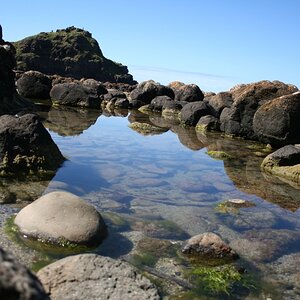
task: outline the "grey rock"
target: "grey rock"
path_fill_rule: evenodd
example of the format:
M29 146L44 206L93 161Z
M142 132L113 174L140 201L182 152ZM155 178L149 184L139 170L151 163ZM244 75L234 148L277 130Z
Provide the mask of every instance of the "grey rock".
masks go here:
M196 130L203 131L208 131L212 130L214 131L218 131L220 127L219 120L215 117L211 115L207 115L202 117L201 117L196 125Z
M207 103L211 107L213 112L216 117L218 117L220 116L222 111L225 107L229 107L231 106L233 102L232 98L232 94L228 92L221 92L215 95L206 95L203 101Z
M87 245L96 245L100 243L107 233L105 224L101 216L94 207L88 204L82 199L70 193L61 191L57 191L46 194L24 208L18 213L14 221L23 235L34 238L45 240L51 243L58 244L64 241L68 241L72 243Z
M81 255L73 256L62 259L40 270L37 275L43 284L45 289L49 294L52 300L58 300L62 299L69 300L95 299L100 300L121 300L119 299L130 300L156 300L160 299L156 287L146 278L136 272L134 268L125 262L93 254L83 254Z
M45 292L42 285L36 276L32 273L24 266L17 262L13 256L0 248L0 293L1 299L6 300L48 300L50 299Z
M175 100L178 101L185 101L189 102L202 101L204 98L203 92L201 90L197 85L193 84L185 84L181 82L177 81L173 82L172 82L167 86L170 87L174 91L175 95Z

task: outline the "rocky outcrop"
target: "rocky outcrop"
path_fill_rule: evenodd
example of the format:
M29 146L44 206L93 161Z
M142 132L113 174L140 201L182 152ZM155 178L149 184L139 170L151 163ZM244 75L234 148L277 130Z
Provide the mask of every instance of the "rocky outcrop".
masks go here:
M229 91L232 95L233 103L230 107L225 107L220 115L221 129L223 131L227 134L241 136L252 139L257 139L256 135L253 129L253 121L254 115L259 108L268 101L279 97L280 96L291 94L297 91L297 87L277 81L262 81L245 85L244 84L233 88Z
M125 262L120 260L114 260L108 257L104 257L93 254L83 254L65 258L47 266L39 271L37 275L52 300L58 300L62 299L69 300L95 299L104 300L108 299L115 300L123 299L126 300L159 300L160 297L156 288L149 279L139 274L132 266Z
M33 114L25 114L27 115L20 116L4 115L0 117L0 151L1 155L0 166L0 171L3 176L11 174L15 174L19 172L26 173L45 171L56 171L58 167L62 164L64 158L48 132L44 127L37 116Z
M51 79L47 76L39 72L35 71L29 71L27 72L26 72L18 79L16 83L18 91L19 94L24 97L32 99L49 99L50 97L50 91L52 87L52 83Z
M24 110L32 106L29 102L18 95L15 88L15 75L13 69L15 66L15 49L12 44L3 40L2 35L2 30L1 28L0 47L0 115L11 113L16 113L22 110Z
M265 143L269 143L276 146L280 146L288 144L300 143L299 131L300 133L300 92L295 92L295 93L274 99L262 105L255 113L253 121L253 128L255 134L259 140Z
M44 32L24 39L14 43L16 50L17 69L23 71L36 70L48 75L52 75L56 74L77 79L86 78L92 78L101 81L121 82L131 84L135 84L132 75L128 74L127 67L106 58L104 56L97 42L88 31L73 27L46 33Z
M287 180L300 184L300 148L292 145L287 145L268 155L263 161L260 167L265 171L277 176L281 177Z
M105 237L107 232L104 222L101 216L94 207L88 204L82 199L70 193L61 191L57 191L46 194L24 208L18 213L14 221L19 228L20 233L28 237L59 245L68 243L92 246L98 245Z
M0 293L1 299L22 300L50 300L38 278L25 267L18 262L16 260L12 255L6 252L0 248Z

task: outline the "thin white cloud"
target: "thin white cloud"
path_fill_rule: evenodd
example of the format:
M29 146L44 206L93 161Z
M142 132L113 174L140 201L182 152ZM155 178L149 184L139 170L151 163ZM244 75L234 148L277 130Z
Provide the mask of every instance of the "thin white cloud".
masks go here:
M216 92L229 90L230 88L238 83L240 83L237 78L230 77L218 75L195 72L176 70L164 68L155 67L141 66L129 65L129 71L138 82L141 82L147 80L152 79L166 85L167 84L173 81L181 81L185 83L192 83L196 84L204 91L212 91Z

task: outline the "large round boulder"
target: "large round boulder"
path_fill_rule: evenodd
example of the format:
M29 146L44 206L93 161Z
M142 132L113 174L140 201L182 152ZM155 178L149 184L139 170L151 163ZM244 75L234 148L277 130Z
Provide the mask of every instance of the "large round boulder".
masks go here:
M43 268L37 274L47 292L48 292L52 300L58 300L62 299L69 300L95 299L104 300L110 299L111 300L158 300L160 297L156 288L149 279L139 274L132 266L125 262L120 260L115 260L108 257L104 257L94 254L82 254L62 259Z
M30 238L39 239L50 243L57 244L68 242L82 245L93 246L98 244L105 238L107 231L106 226L99 212L92 206L82 199L70 193L62 191L56 191L47 194L41 197L21 210L17 215L14 221L19 228L20 233Z
M32 273L24 266L17 262L15 258L10 254L6 252L0 248L0 295L3 300L7 299L14 300L48 300L50 299L47 294L46 294L42 285L36 276Z
M211 108L214 116L219 117L221 114L222 110L226 107L230 107L232 104L232 97L231 93L227 92L219 92L221 93L209 95L205 96L204 100Z
M211 113L208 107L205 102L201 101L197 101L199 102L192 102L185 105L182 109L180 113L180 120L184 125L195 126L201 117L202 117Z
M52 87L52 83L51 79L47 76L37 71L29 71L22 74L22 76L16 81L18 91L20 95L27 98L36 99L50 99L50 91Z
M52 100L55 104L71 106L75 106L91 108L100 108L101 102L96 90L94 88L82 83L76 82L71 83L67 83L57 84L53 86L50 92L50 96Z
M173 90L169 87L160 84L152 80L142 82L130 93L130 97L132 101L139 101L143 103L144 104L150 104L151 100L158 96L164 96L164 95L168 96L173 99L174 99L174 94Z
M257 138L253 130L253 118L256 111L264 104L268 101L284 95L292 94L298 90L295 86L283 83L279 81L261 81L259 82L240 85L233 88L229 91L232 95L233 103L230 108L224 108L220 116L221 126L221 130L227 134L234 135L243 136L247 138L253 139Z
M201 101L204 99L204 95L200 88L197 85L193 84L185 84L181 82L177 81L173 82L172 82L167 86L169 87L174 91L175 95L175 100L178 101L185 101L190 102Z
M26 173L40 171L56 171L59 166L63 163L64 158L48 132L44 127L37 116L33 114L25 114L27 115L20 116L4 115L0 117L0 172L4 175L12 173L24 172Z
M289 144L300 143L300 91L292 94L280 97L263 104L257 111L254 116L253 125L253 129L259 140L265 143L269 143L277 146Z

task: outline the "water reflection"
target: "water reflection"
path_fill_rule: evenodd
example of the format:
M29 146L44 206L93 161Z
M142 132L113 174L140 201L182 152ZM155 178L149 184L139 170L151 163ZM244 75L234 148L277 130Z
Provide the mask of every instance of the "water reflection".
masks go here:
M49 111L39 112L39 114L44 121L44 126L50 130L57 133L61 136L72 136L81 134L85 130L95 123L97 119L100 115L102 111L96 110L89 110L77 108L60 106L61 107L51 106Z

